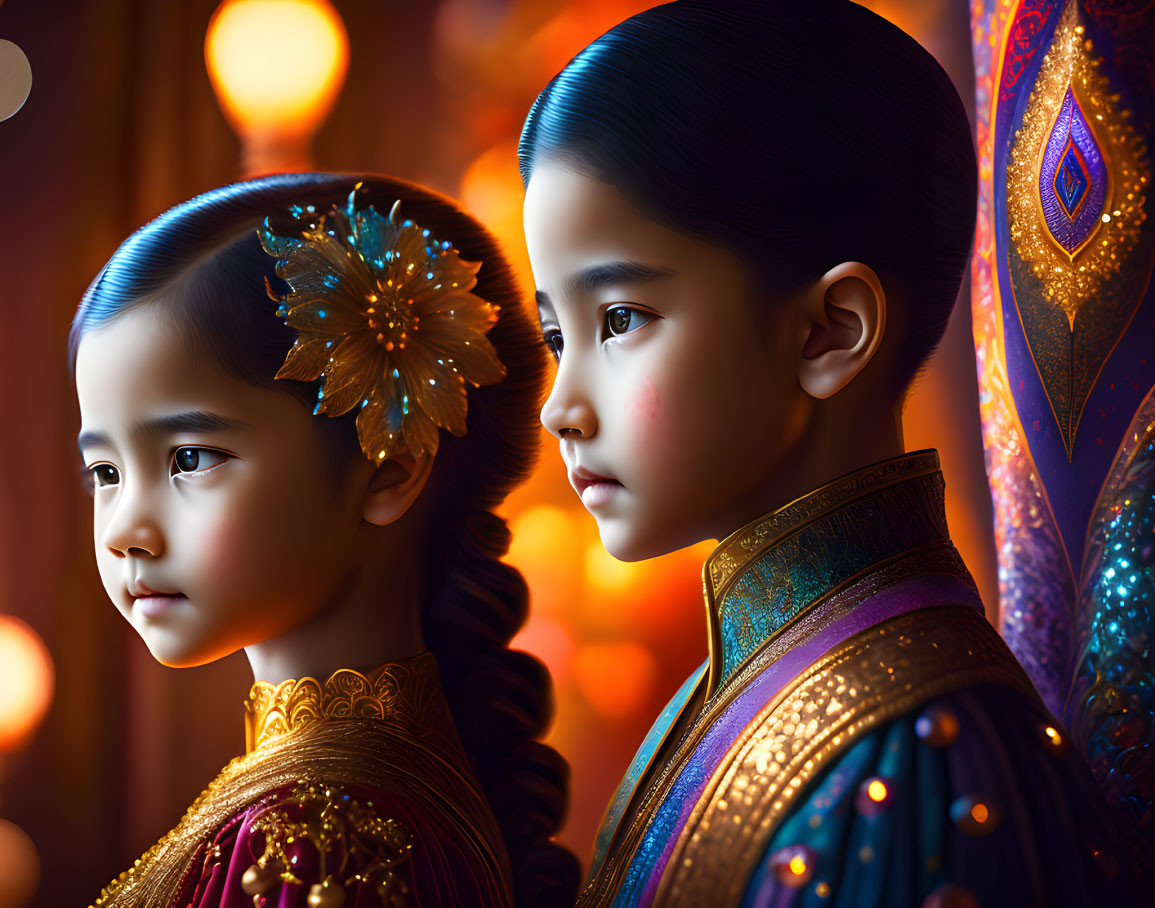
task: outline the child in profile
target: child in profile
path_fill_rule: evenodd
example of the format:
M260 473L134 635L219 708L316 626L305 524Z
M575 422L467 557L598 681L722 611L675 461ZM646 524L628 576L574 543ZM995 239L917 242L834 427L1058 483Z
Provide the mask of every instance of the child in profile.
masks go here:
M122 245L84 296L70 342L82 420L79 445L93 484L96 558L106 592L160 662L174 667L201 665L244 648L256 679L244 710L248 752L227 765L174 828L102 893L97 905L555 905L571 900L577 877L574 859L549 840L564 811L566 766L557 753L536 741L549 715L549 677L541 663L506 646L527 614L527 592L520 574L500 562L509 534L494 509L532 466L544 357L507 265L487 232L453 203L423 188L385 177L303 174L267 178L220 188L176 207L139 230Z
M605 548L623 561L654 557L706 539L721 540L704 567L709 657L674 697L641 746L606 813L581 905L1079 906L1129 903L1130 883L1089 771L991 625L946 527L943 478L935 451L905 452L900 414L907 389L943 334L968 261L976 204L975 162L967 116L950 80L930 55L897 28L849 0L798 3L680 0L635 15L581 51L541 93L528 116L518 152L526 188L525 228L544 338L559 365L541 420L557 438L572 486L597 522Z

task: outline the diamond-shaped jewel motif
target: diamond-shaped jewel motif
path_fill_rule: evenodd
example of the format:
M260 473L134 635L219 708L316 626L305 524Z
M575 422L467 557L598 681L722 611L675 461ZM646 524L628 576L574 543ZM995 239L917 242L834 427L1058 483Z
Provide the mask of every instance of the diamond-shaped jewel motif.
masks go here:
M1060 161L1053 187L1056 196L1068 218L1073 221L1087 195L1087 191L1090 181L1077 147L1072 139L1068 137L1068 142Z
M1087 242L1098 225L1108 191L1108 174L1106 164L1098 142L1069 84L1045 143L1038 180L1038 189L1046 227L1054 241L1070 256L1074 256Z

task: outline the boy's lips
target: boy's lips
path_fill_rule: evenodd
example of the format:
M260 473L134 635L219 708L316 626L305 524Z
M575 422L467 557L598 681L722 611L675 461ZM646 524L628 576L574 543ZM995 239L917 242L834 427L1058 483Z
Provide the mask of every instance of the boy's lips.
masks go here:
M127 590L130 596L135 599L144 598L168 596L181 596L182 594L178 591L153 588L138 580L127 583Z
M569 479L571 484L587 508L593 508L609 500L617 489L623 488L622 484L617 480L611 477L602 475L580 467L576 467L570 471Z

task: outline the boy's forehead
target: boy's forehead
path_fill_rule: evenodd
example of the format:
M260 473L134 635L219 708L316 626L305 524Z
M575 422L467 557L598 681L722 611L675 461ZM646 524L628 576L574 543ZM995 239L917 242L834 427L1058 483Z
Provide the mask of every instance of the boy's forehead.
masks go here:
M527 187L524 208L525 233L531 259L547 259L556 267L575 272L594 265L621 258L648 260L668 255L668 246L677 242L682 235L653 220L635 206L614 186L568 169L547 163L536 169Z

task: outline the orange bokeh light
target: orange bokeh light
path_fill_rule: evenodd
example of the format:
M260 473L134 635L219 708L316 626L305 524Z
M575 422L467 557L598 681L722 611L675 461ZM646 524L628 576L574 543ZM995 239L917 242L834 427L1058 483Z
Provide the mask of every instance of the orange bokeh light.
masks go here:
M511 642L509 647L530 652L546 663L556 684L563 684L570 677L575 645L570 631L561 623L548 617L533 615Z
M42 719L52 699L54 680L52 658L38 634L22 620L9 616L0 616L0 752L12 751L21 745Z
M288 136L309 135L327 114L344 80L348 64L348 38L340 16L327 0L226 0L214 13L206 33L205 56L210 79L226 116L241 134L272 133Z
M655 658L647 649L637 644L624 642L590 643L580 648L574 662L574 673L578 688L586 701L595 712L608 719L617 720L633 717L649 701L657 673Z
M887 796L887 788L885 784L878 780L874 780L869 783L867 790L868 797L875 802L882 802Z

